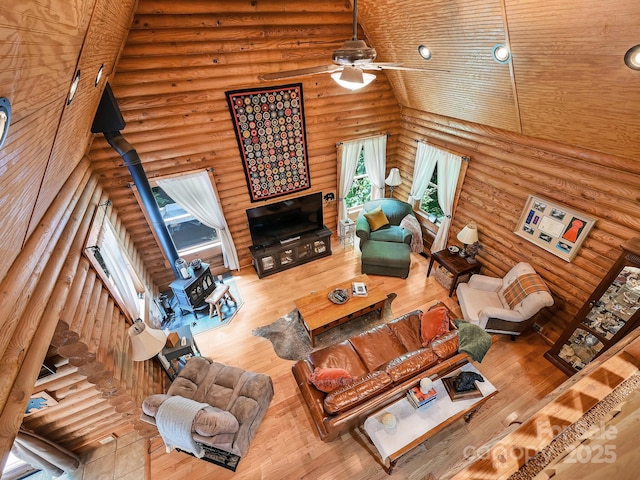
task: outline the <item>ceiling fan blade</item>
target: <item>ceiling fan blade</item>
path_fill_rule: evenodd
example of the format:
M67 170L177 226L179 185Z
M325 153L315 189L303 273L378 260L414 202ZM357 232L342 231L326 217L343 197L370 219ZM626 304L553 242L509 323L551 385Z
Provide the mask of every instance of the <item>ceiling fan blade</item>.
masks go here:
M324 73L332 73L340 70L344 67L337 65L323 65L321 66L304 68L300 69L262 74L258 76L259 79L265 81L282 79L287 78L305 76Z
M359 67L365 70L378 70L376 71L385 70L414 71L433 72L433 71L446 72L451 72L445 69L431 68L423 68L405 67L399 64L391 63L370 63L368 64L359 65Z

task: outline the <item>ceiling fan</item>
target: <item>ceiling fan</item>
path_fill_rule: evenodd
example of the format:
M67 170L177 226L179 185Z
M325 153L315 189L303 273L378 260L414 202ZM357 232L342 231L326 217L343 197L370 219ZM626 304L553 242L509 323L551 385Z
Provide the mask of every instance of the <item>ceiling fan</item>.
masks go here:
M369 70L373 71L390 70L419 71L433 71L438 69L425 69L406 67L396 63L373 63L376 56L376 50L368 46L366 42L357 38L357 0L353 0L353 29L352 38L344 42L342 46L332 53L333 64L264 74L258 76L259 80L269 81L317 74L330 73L333 79L340 85L351 90L355 90L366 86L375 79L375 75L364 71Z

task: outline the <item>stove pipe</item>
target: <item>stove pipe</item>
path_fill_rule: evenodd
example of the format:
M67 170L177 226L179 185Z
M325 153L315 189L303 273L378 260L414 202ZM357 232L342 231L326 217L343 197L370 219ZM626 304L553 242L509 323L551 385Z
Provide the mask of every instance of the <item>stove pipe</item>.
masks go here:
M107 83L104 91L91 129L92 133L102 133L113 149L123 158L125 165L128 169L137 188L142 202L166 257L170 264L176 278L182 278L175 264L179 255L161 214L139 156L136 151L118 131L126 126L114 96L108 83Z

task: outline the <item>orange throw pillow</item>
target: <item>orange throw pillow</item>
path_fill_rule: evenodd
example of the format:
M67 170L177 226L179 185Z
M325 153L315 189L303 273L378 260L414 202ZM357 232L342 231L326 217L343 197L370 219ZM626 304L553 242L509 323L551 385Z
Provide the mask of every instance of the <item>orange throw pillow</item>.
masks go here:
M339 368L326 368L316 367L313 373L308 377L308 381L314 385L319 390L323 392L328 393L342 386L352 383L354 379L346 370Z
M438 307L423 313L421 316L421 334L423 346L427 346L433 339L449 331L449 310L445 307Z

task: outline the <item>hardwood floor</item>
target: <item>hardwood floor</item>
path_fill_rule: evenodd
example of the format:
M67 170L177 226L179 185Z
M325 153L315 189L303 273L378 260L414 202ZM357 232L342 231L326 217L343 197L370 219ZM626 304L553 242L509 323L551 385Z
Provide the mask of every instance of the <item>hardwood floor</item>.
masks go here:
M539 335L531 331L514 341L501 335L478 368L499 390L499 394L489 400L467 425L461 420L432 438L399 461L392 475L388 476L363 446L364 439L357 433L347 434L328 444L319 440L295 384L291 370L292 362L276 356L269 341L252 335L253 329L270 323L293 309L295 298L359 274L359 251L337 245L332 256L259 280L251 267L233 273L245 303L229 325L200 334L195 338L203 354L221 362L268 374L274 381L275 395L266 417L250 447L235 473L180 453L166 454L161 441L155 439L151 446L151 478L167 480L242 479L407 479L442 478L469 453L503 431L515 419L568 378L541 356L549 347ZM456 298L448 298L448 292L433 277L425 278L428 260L419 255L412 254L411 272L407 280L390 277L374 277L383 282L382 289L398 294L391 307L396 316L418 308L423 309L438 300L444 302L459 314Z

